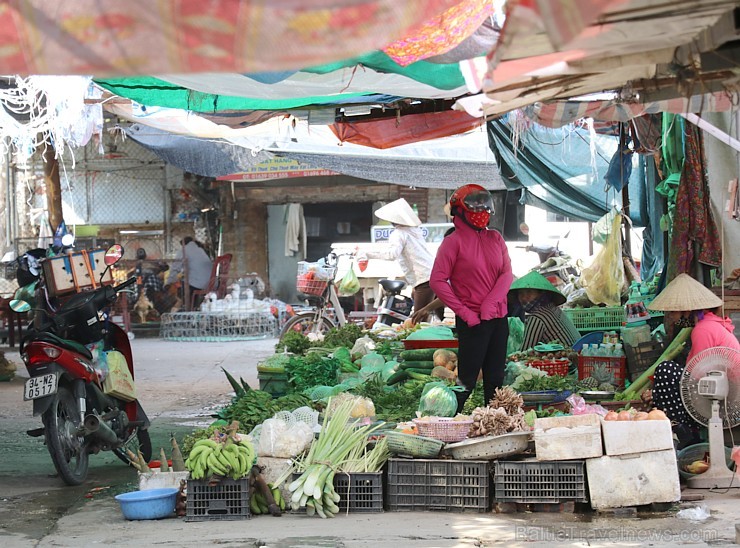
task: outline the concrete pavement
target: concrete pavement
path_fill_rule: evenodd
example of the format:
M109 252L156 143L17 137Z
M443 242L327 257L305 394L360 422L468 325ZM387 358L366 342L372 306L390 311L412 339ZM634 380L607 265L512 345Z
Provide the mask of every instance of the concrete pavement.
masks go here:
M569 545L574 546L691 546L728 545L735 541L735 523L740 521L740 489L726 494L704 492L705 501L681 504L682 508L705 504L712 517L696 523L676 516L676 512L619 517L596 514L499 514L409 513L355 514L327 520L301 515L261 516L245 521L187 523L176 518L150 522L125 522L112 495L136 488L133 471L121 465L111 454L92 456L93 467L87 485L76 488L65 487L52 474L54 469L42 443L24 435L25 430L39 426L40 420L31 417L31 404L22 400L22 384L25 373L16 354L7 351L7 357L20 365L19 378L9 383L0 383L0 493L0 545L5 546L87 546L91 545L182 546L217 545L280 548L318 546L323 547L400 546L408 547L537 546ZM134 339L133 346L140 397L153 422L152 435L156 451L171 430L184 433L194 425L209 423L211 411L229 400L231 391L220 367L257 386L256 364L274 352L275 340L223 343L181 343L149 339Z

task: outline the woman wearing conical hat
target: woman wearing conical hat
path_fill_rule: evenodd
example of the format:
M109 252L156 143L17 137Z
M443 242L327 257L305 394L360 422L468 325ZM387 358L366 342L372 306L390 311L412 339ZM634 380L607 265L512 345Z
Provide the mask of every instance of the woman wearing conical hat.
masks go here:
M571 321L559 307L566 302L565 296L558 290L542 274L533 271L512 283L509 293L515 295L518 299L525 312L525 331L521 349L531 348L539 343L546 343L557 341L566 347L571 347L579 338L580 334Z
M681 357L674 361L665 361L657 366L654 375L652 392L643 395L644 399L651 400L655 407L662 410L677 425L673 428L679 439L679 448L698 441L698 424L689 415L682 403L679 390L679 381L686 363L695 355L705 349L720 346L732 348L740 351L740 343L735 335L732 320L718 316L723 301L710 290L687 274L680 274L666 286L662 292L648 305L648 309L665 312L664 320L667 336L672 339L683 327L693 327L690 340L690 348L685 359Z
M385 249L378 251L362 251L357 258L379 259L397 261L403 272L405 280L413 289L412 298L414 302L414 310L419 310L433 301L435 296L429 285L430 274L434 260L434 257L428 248L421 229L421 221L409 204L403 197L378 209L375 214L378 218L390 222L395 228L390 235ZM443 316L442 309L439 314L440 320ZM426 321L426 315L420 321Z

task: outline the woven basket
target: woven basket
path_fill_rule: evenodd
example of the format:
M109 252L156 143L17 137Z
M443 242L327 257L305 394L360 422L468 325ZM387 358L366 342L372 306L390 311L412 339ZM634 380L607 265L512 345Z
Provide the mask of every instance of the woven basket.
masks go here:
M403 456L407 456L421 458L436 458L444 445L444 442L434 439L393 431L386 433L386 437L388 448L392 453Z
M433 420L412 419L417 427L420 435L449 443L459 442L467 438L470 428L474 420L460 420L456 421L450 418L437 418Z

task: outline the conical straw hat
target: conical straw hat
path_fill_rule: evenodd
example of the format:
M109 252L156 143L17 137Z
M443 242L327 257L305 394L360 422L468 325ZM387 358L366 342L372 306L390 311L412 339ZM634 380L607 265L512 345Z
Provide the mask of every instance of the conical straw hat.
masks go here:
M404 198L400 198L378 209L374 214L381 219L396 224L415 227L421 225L421 221L408 203Z
M684 273L679 275L667 285L659 295L646 307L651 310L662 311L686 311L712 309L722 305L722 300L709 289L687 274Z
M541 274L535 271L533 271L514 281L510 287L510 292L525 289L535 289L541 291L549 292L552 296L553 302L557 307L565 303L567 299L550 281Z

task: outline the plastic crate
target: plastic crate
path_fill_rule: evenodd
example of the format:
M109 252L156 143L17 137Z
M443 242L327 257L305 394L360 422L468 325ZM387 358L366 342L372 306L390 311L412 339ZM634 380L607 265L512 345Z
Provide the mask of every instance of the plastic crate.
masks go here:
M632 346L628 344L624 344L624 349L626 356L626 362L628 377L631 382L635 380L645 371L657 361L664 351L664 343L656 341L651 341Z
M592 307L579 309L571 308L562 309L578 330L582 333L593 331L618 330L626 320L625 312L623 307Z
M282 396L288 393L290 388L289 385L287 373L278 373L258 372L258 378L260 390L267 392L276 397Z
M466 511L483 512L488 511L490 504L490 481L488 461L480 461L401 459L390 459L388 465L387 492L387 509L393 511L443 511L462 512Z
M186 514L186 521L211 521L248 519L250 515L249 510L249 487L248 478L238 480L223 479L217 484L211 485L205 480L188 480L187 485Z
M614 374L615 384L616 389L623 388L625 384L626 374L626 358L623 356L619 357L603 356L587 356L579 355L578 360L578 375L579 381L591 376L594 370L597 365L605 365L607 370Z
M494 500L498 502L537 503L557 503L570 501L581 502L588 502L586 488L585 461L499 461L494 462Z
M340 498L338 506L342 512L370 513L383 511L383 475L381 471L377 473L368 473L336 474L334 478L334 487Z
M550 376L558 375L561 376L567 376L571 365L570 359L565 358L560 360L536 360L527 362L527 365L536 369L544 371Z

